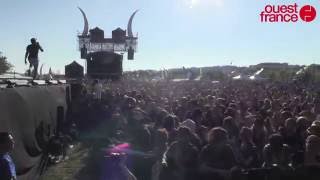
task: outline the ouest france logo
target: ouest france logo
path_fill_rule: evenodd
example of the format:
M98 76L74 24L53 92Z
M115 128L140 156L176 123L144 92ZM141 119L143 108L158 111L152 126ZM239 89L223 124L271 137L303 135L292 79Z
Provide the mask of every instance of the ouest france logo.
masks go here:
M317 15L317 12L315 7L311 5L299 5L298 3L295 3L291 4L276 4L278 5L270 4L266 5L259 15L260 17L260 21L263 23L295 23L299 21L305 22L309 23L315 20Z

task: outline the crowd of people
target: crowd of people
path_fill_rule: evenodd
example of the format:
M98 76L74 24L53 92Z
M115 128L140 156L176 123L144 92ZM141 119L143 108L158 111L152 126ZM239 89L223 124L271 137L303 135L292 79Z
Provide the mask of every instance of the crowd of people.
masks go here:
M208 81L155 82L135 81L126 80L117 82L105 83L101 88L101 102L107 102L112 114L111 118L116 130L116 137L131 145L130 149L141 153L127 153L127 157L130 162L129 168L137 179L168 180L218 179L263 178L271 179L308 177L313 178L320 178L318 170L320 166L320 94L315 86L307 86L302 83L240 82L228 82L212 83ZM95 94L95 88L86 90Z
M149 81L125 80L114 82L109 81L103 82L97 80L83 85L82 94L78 95L77 107L73 106L73 113L71 118L80 129L98 123L98 119L108 119L111 127L107 130L112 131L110 138L115 139L117 143L108 153L105 157L112 165L104 166L113 169L111 174L105 174L105 179L118 180L126 179L151 180L196 180L267 179L316 179L320 178L320 92L317 85L307 85L303 83L294 83L239 81L214 82L206 81ZM5 149L11 137L8 133L0 137L1 153L1 163L9 167L11 160L7 155L10 148ZM11 176L15 176L14 171L9 169L5 172L13 172Z

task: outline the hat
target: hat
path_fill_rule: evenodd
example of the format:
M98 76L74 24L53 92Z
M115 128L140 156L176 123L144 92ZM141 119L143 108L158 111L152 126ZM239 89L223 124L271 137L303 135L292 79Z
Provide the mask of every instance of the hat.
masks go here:
M36 38L31 38L30 42L31 41L32 42L36 42Z
M310 150L311 149L317 148L318 150L320 147L320 137L313 135L311 135L307 137L306 142L306 148Z
M307 129L308 134L312 135L316 135L316 136L320 137L320 122L318 121L314 121L311 126Z
M188 119L186 120L179 124L181 125L178 127L186 127L190 129L193 133L195 133L196 125L194 121L190 119Z

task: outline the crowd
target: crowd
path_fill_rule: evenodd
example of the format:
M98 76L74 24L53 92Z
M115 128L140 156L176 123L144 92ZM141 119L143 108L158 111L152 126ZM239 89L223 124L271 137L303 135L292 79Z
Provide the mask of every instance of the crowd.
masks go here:
M83 85L82 92L79 96L78 109L79 115L73 114L73 120L81 128L97 123L96 120L102 117L109 119L111 126L112 138L117 140L119 148L112 148L105 157L109 163L108 168L112 168L112 174L105 174L108 180L136 179L141 180L193 180L270 179L320 179L320 91L316 85L309 86L302 83L286 83L243 81L238 81L213 83L209 81L182 81L178 82L166 81L148 81L126 80L114 82L109 81L105 82L96 81Z
M320 94L315 86L307 86L302 83L232 82L211 83L206 81L154 82L134 81L127 80L111 83L105 83L102 88L101 102L107 102L112 114L112 120L119 138L131 145L130 149L141 153L126 153L129 169L137 179L157 180L230 179L255 179L259 178L268 179L298 179L302 177L319 178L320 158ZM95 87L91 91L95 94ZM87 92L91 92L90 88Z

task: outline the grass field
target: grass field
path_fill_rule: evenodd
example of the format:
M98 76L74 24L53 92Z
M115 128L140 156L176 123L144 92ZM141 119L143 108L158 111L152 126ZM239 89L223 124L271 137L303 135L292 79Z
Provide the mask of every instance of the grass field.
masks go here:
M101 123L97 128L86 133L81 134L79 142L74 148L69 151L68 155L69 159L62 162L53 166L50 166L44 174L39 180L93 180L97 179L99 175L100 169L99 163L103 160L103 150L110 144L109 137L110 135L108 129L109 128L108 123Z

